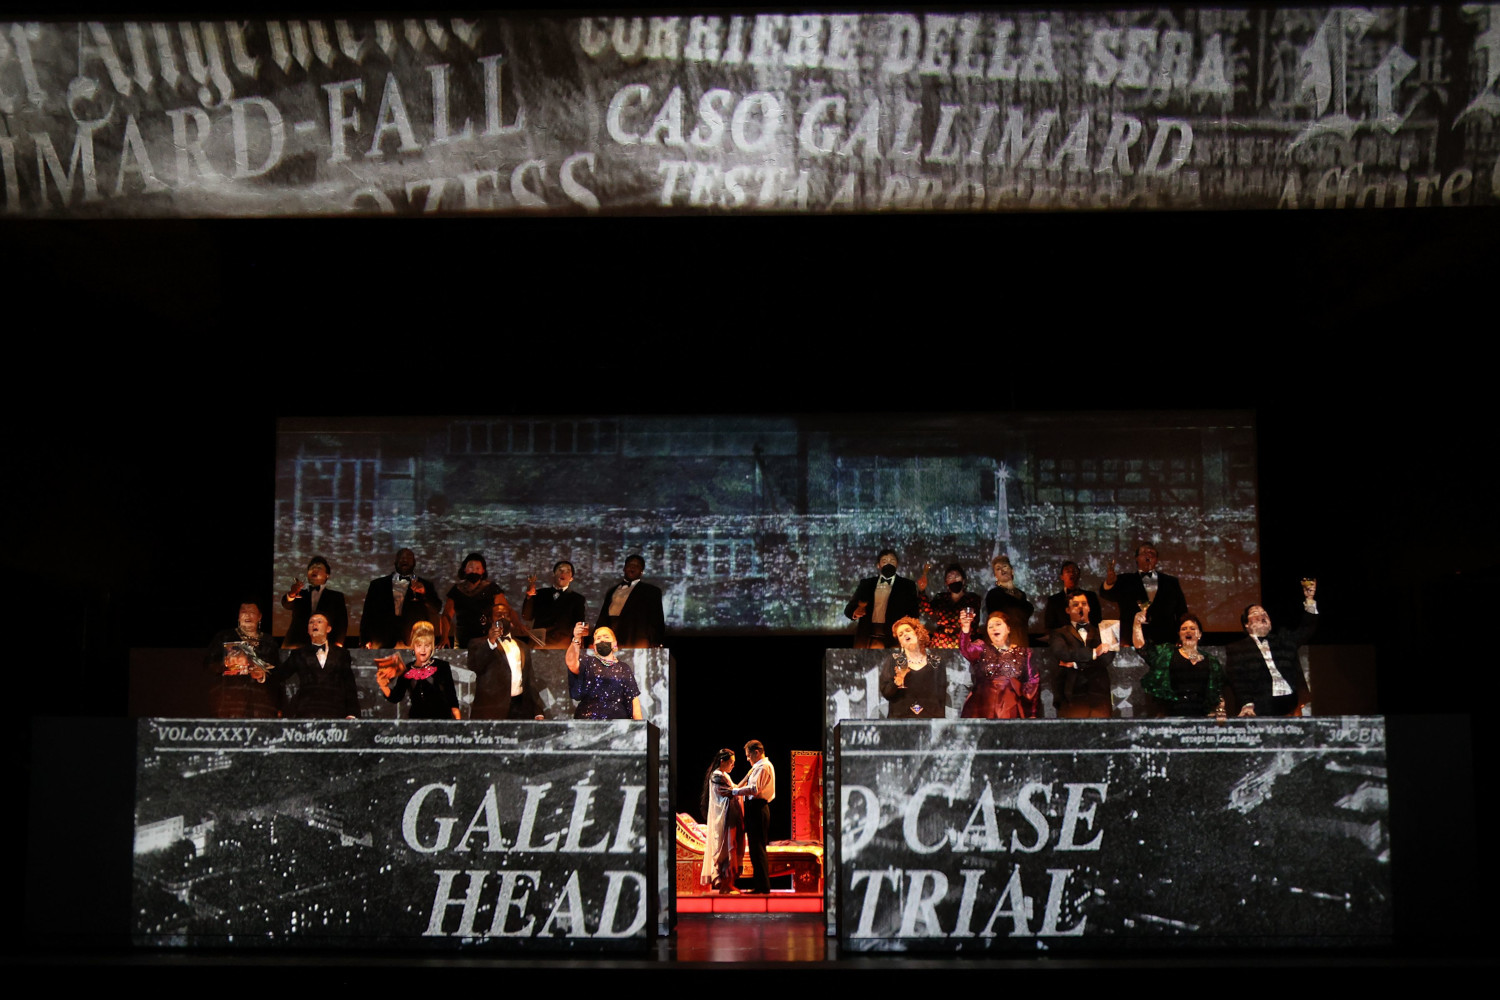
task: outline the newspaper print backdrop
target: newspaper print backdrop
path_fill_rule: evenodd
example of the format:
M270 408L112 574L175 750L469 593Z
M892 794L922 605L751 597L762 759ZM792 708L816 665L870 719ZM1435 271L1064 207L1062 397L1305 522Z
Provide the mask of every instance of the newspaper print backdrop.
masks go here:
M1090 9L935 13L739 14L562 18L430 15L380 19L209 20L0 24L0 211L13 215L214 216L453 212L835 212L1151 208L1415 208L1494 204L1500 187L1500 3L1387 7Z
M1334 719L1169 720L845 722L840 725L837 885L839 940L845 950L984 951L1179 945L1229 947L1374 943L1391 935L1390 843L1384 718L1345 717Z
M404 947L592 950L644 946L652 936L659 849L652 812L658 736L644 723L468 723L146 719L139 722L134 860L134 933L142 943L173 945L382 947L399 940Z
M886 658L894 654L888 650L828 649L824 656L824 692L823 779L825 789L834 789L838 773L839 725L846 721L887 719L889 705L879 692L879 678ZM1148 668L1136 650L1125 646L1110 660L1112 718L1150 718L1162 712L1140 685ZM944 719L959 720L972 687L970 663L957 650L929 650L929 664L944 673ZM1043 719L1057 719L1056 696L1060 669L1055 658L1045 648L1032 648L1033 661L1041 678L1036 717ZM825 825L825 918L829 935L837 934L838 906L837 840L841 831L833 824ZM1203 647L1206 653L1224 662L1222 647ZM924 724L930 720L903 720Z

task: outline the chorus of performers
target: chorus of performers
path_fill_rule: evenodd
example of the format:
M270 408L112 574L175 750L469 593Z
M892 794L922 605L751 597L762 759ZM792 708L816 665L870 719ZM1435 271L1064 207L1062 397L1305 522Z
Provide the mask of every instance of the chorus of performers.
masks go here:
M880 691L888 703L888 719L918 718L942 710L941 674L929 668L928 649L957 649L969 665L971 685L960 715L965 718L1008 719L1038 717L1041 695L1043 662L1056 666L1051 694L1058 718L1107 718L1112 714L1111 675L1122 640L1135 648L1148 667L1141 681L1156 715L1213 718L1299 715L1312 701L1297 653L1317 628L1316 579L1302 579L1302 610L1295 628L1274 628L1263 604L1249 604L1240 615L1244 636L1224 648L1224 662L1198 647L1205 633L1201 619L1193 613L1177 578L1159 569L1159 554L1153 544L1142 544L1135 550L1136 572L1121 574L1111 561L1098 592L1083 587L1078 563L1068 559L1059 566L1060 589L1044 599L1042 645L1033 646L1027 629L1038 607L1017 585L1010 558L1000 553L990 561L995 584L983 597L969 589L966 568L957 562L945 567L942 590L928 594L928 565L914 581L898 575L899 555L889 548L876 555L877 575L861 580L843 613L854 622L854 647L892 650L880 669Z
M404 704L409 718L434 719L461 717L450 665L436 651L451 648L465 650L476 679L471 719L542 719L542 705L530 665L533 649L567 649L578 719L641 719L639 695L630 666L619 659L618 650L663 646L666 631L661 588L644 581L645 557L632 553L624 562L622 576L607 585L591 628L587 597L574 586L574 564L563 558L552 566L552 585L538 587L536 575L528 576L519 612L490 573L485 554L475 551L464 556L446 593L417 571L416 553L406 547L396 553L392 573L369 582L357 630L351 623L344 594L330 586L334 571L329 560L318 554L279 599L291 613L291 623L280 645L262 630L263 609L257 600L241 601L234 626L214 634L204 659L212 712L222 718L358 718L356 679L346 641L353 634L365 649L376 650L376 682L386 699Z
M358 713L354 673L345 642L352 633L366 649L379 650L377 682L385 697L405 704L412 718L457 718L450 667L435 651L462 648L477 679L471 716L484 719L538 719L543 713L530 667L532 649L565 649L570 689L579 719L640 719L640 695L631 667L617 656L622 649L660 647L665 640L662 590L644 579L645 557L633 553L623 562L622 575L605 586L591 626L587 597L577 589L572 562L562 558L552 565L552 586L538 587L535 574L527 577L519 611L491 575L484 552L468 552L455 568L453 583L445 592L418 572L415 552L404 547L395 556L392 573L369 582L356 632L343 594L330 586L334 569L327 558L315 555L279 599L292 618L281 647L261 631L262 610L255 600L240 603L235 626L215 634L204 661L212 686L212 710L221 717L356 718ZM1036 718L1044 663L1055 666L1051 697L1059 718L1103 718L1111 715L1111 671L1123 640L1136 648L1149 669L1141 682L1159 714L1204 717L1298 714L1312 699L1296 652L1317 628L1316 580L1302 580L1303 608L1295 628L1275 629L1263 604L1248 605L1241 614L1244 637L1224 648L1224 662L1199 647L1204 631L1177 578L1161 570L1156 546L1142 543L1135 551L1136 571L1120 574L1111 561L1098 592L1083 588L1079 566L1070 559L1059 566L1060 589L1043 604L1044 646L1033 648L1027 629L1038 607L1018 586L1009 556L998 554L990 562L995 585L980 598L961 563L945 567L942 590L928 594L928 566L915 581L898 575L898 553L887 548L876 556L876 575L861 581L843 612L854 624L855 647L892 650L880 670L880 688L894 718L940 717L944 698L943 672L929 663L928 650L956 649L969 664L972 686L960 713L966 718Z

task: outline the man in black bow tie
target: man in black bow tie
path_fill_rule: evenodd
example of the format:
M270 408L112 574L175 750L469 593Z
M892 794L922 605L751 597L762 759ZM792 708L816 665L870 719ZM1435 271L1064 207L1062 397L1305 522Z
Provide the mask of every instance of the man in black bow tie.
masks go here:
M418 621L438 622L442 604L432 583L415 575L415 556L411 549L402 549L396 556L395 571L391 576L374 579L367 590L360 625L360 638L366 649L390 649L406 643L412 628Z
M328 620L332 642L342 644L347 633L348 617L344 595L326 586L332 573L328 562L322 555L313 556L307 567L307 581L296 580L290 590L281 597L281 606L292 611L292 619L287 628L282 646L284 651L305 645L310 617L314 612L322 613Z
M311 643L294 651L275 673L282 686L282 712L284 717L302 719L359 718L356 683L349 652L334 642L327 617L320 611L309 617L307 628Z
M1131 623L1140 609L1149 608L1143 633L1149 643L1176 645L1180 616L1188 611L1188 606L1177 578L1158 570L1158 553L1152 544L1144 543L1136 549L1137 572L1117 576L1112 560L1104 582L1101 597L1118 605L1118 620Z
M1074 588L1067 592L1068 600L1066 607L1069 623L1049 631L1049 649L1058 662L1059 670L1055 680L1056 711L1059 718L1110 718L1112 710L1110 669L1115 658L1114 650L1104 641L1099 625L1090 621L1091 608L1087 592Z
M566 649L571 642L573 627L577 622L586 621L585 597L571 586L574 579L573 563L563 559L554 565L553 573L554 587L536 588L535 576L530 576L521 613L534 629L545 631L545 648Z
M1062 562L1059 578L1063 589L1047 598L1044 614L1044 626L1049 633L1055 629L1063 627L1071 620L1068 610L1069 596L1076 590L1082 590L1080 586L1081 574L1076 563L1070 560ZM1092 590L1083 590L1087 598L1090 608L1087 620L1091 625L1097 626L1103 618L1098 596Z
M1303 609L1296 630L1273 630L1270 617L1262 604L1249 605L1241 614L1247 636L1226 648L1226 677L1230 690L1226 694L1227 708L1241 716L1285 716L1294 714L1312 698L1298 658L1298 648L1310 639L1317 627L1316 580L1303 580Z
M603 597L596 627L608 627L615 633L619 648L649 648L662 646L665 638L665 628L662 592L659 588L643 581L644 557L639 554L630 554L624 564L622 582L607 590Z
M487 618L487 636L471 640L468 647L468 665L477 677L470 717L476 720L542 720L544 711L531 666L531 652L528 640L515 625L515 616L504 594L496 593L492 599L492 609Z
M921 613L916 582L897 575L898 558L894 550L886 549L877 555L878 576L861 580L843 614L857 624L852 648L893 648L897 645L890 631L894 623L905 617L916 617Z

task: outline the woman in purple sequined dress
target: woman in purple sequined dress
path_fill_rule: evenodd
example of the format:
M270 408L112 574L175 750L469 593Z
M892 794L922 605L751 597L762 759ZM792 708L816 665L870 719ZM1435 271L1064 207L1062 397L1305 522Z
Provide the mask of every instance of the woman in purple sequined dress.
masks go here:
M963 718L1002 719L1035 718L1040 677L1033 663L1030 648L1010 645L1011 626L1004 612L991 612L986 623L987 641L977 641L971 636L972 612L965 610L960 617L960 653L970 661L972 688L961 713Z
M564 657L570 674L569 683L570 694L578 703L574 718L592 720L643 719L639 690L632 665L618 660L616 636L607 626L595 630L593 651L586 653L582 651L582 641L589 628L585 622L575 623L573 640Z

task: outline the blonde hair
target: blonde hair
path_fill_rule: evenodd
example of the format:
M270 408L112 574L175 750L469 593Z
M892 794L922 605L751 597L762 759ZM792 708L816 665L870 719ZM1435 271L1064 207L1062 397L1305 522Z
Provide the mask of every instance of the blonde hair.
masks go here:
M425 638L436 645L436 634L434 626L429 622L424 620L416 623L413 627L410 639L410 645L414 647L420 639Z

